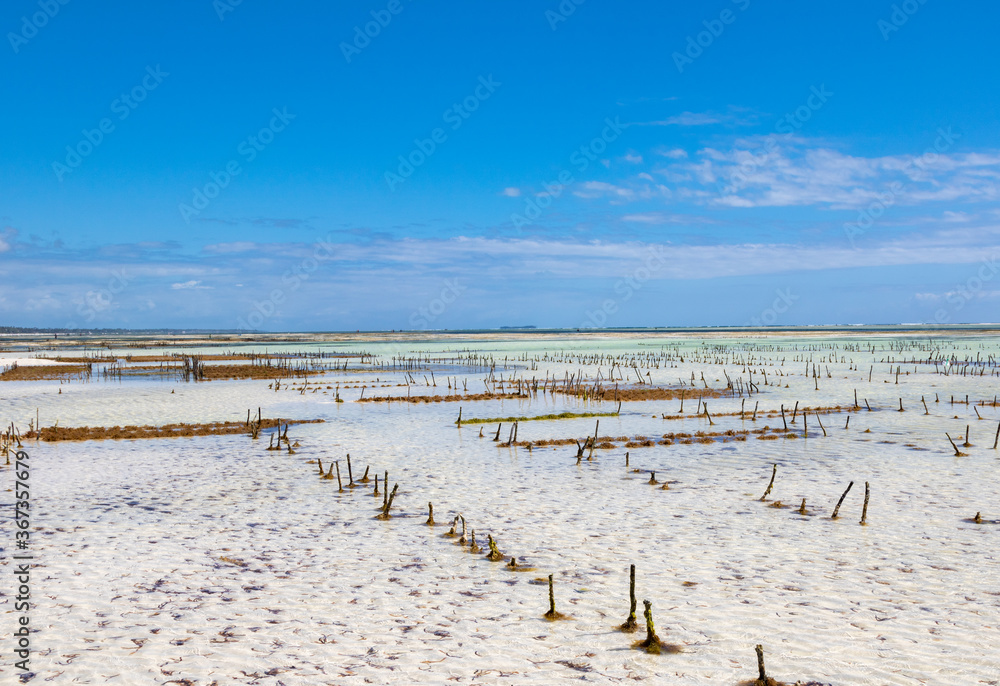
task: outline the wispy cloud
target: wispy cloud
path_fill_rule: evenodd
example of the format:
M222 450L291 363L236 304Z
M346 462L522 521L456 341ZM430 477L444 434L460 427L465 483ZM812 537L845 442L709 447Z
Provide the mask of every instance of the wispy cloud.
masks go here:
M399 326L412 311L440 292L444 279L458 279L468 289L454 315L475 316L487 306L506 308L511 299L528 298L515 284L545 283L543 290L553 298L598 292L623 274L627 274L654 255L663 261L651 281L704 280L796 273L797 282L807 281L809 273L916 265L971 264L1000 259L1000 224L963 223L931 234L874 240L861 252L840 241L825 244L731 239L705 244L642 240L482 237L375 239L365 242L339 242L333 234L302 242L244 243L240 252L145 252L134 245L125 260L89 252L65 251L59 255L28 254L14 265L10 259L0 263L0 276L6 284L0 315L22 321L33 312L57 323L73 320L79 325L124 326L206 326L232 328L240 314L280 288L284 296L270 327L348 328L359 316L382 317L385 324ZM691 222L689 217L664 213L626 213L624 221L650 225ZM91 321L79 319L80 308L106 289L114 300ZM193 290L213 288L213 298L191 298ZM323 259L305 272L321 244ZM926 291L918 286L909 293Z
M670 214L659 212L645 212L647 213L626 214L621 217L621 221L627 222L649 224L653 225L662 224L695 224L708 223L712 220L699 215L675 214Z
M235 242L212 244L204 246L203 250L208 253L213 253L220 254L246 252L254 249L258 244L254 242L246 241L237 241Z
M680 162L657 170L664 179L675 182L693 181L687 185L688 196L706 203L734 207L754 207L819 206L835 209L854 209L882 199L891 191L893 204L912 205L935 202L994 202L1000 198L1000 152L904 155L868 157L847 154L829 147L815 147L800 139L779 142L771 136L739 140L732 149L706 148L698 151L696 159ZM947 220L958 221L958 215Z
M184 282L180 282L171 284L171 289L176 290L203 289L209 289L212 287L203 286L201 280L191 280Z
M657 182L647 175L645 183L633 183L626 185L621 185L600 181L590 181L579 184L573 192L574 196L585 199L608 198L612 204L621 204L639 199L668 198L671 194L670 188Z
M750 126L758 123L758 116L746 109L732 107L728 112L722 113L713 111L699 112L685 111L665 119L642 122L635 122L636 125L647 126L666 126L697 127L714 125L737 126Z
M675 148L671 149L661 149L656 151L656 154L671 159L685 159L688 157L688 153L684 150L679 148Z

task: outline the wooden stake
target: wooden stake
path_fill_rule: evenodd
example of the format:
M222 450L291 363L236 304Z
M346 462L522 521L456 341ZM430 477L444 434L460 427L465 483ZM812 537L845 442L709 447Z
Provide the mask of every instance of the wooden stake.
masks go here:
M951 438L949 434L946 431L946 436L951 444L955 452L956 457L957 456L962 456L962 454L959 450L957 446Z
M651 610L652 604L650 600L644 600L644 615L646 622L647 635L645 640L641 645L648 650L652 649L653 652L658 652L661 645L661 641L656 634Z
M755 646L759 674L758 681L761 686L767 686L768 678L766 675L762 645L759 644Z
M383 507L382 514L377 517L384 520L390 519L389 511L395 496L398 489L398 482L394 487L387 501Z
M343 490L340 473L339 468L339 461L335 461L336 471L337 475L339 492L343 492Z
M867 510L869 499L870 491L869 484L866 480L865 485L865 497L864 501L862 517L859 525L866 526Z
M553 574L548 574L549 598L550 610L543 615L548 618L553 619L557 617L557 613L555 609L554 592L554 587Z
M630 587L629 591L630 603L630 609L628 617L625 623L620 626L620 630L624 632L634 632L638 628L636 616L636 609L637 605L635 593L635 564L630 564Z
M766 498L772 490L776 475L776 471L777 467L776 462L773 466L772 475L768 486L764 494L760 499L761 502L765 501Z
M831 519L837 519L838 517L839 510L844 500L851 489L853 485L853 481L851 481L846 489L843 493L834 509Z

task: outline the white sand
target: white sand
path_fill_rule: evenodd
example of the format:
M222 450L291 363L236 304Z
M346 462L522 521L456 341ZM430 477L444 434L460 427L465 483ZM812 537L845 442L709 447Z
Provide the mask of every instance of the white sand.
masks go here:
M977 684L1000 680L1000 599L995 559L1000 525L966 523L977 510L988 520L1000 519L1000 496L993 439L1000 408L950 405L947 397L993 398L998 377L936 376L933 365L905 366L898 385L880 360L895 353L843 352L845 362L818 361L825 352L768 352L753 366L755 382L781 382L752 397L764 408L853 403L854 387L877 411L855 413L824 416L825 438L811 416L809 438L787 439L629 449L632 464L673 482L665 492L624 468L624 448L595 451L595 460L576 465L575 446L533 450L499 448L489 438L496 425L454 428L458 404L354 404L360 390L340 390L347 403L335 404L325 386L375 375L330 374L319 393L269 390L266 382L8 382L0 386L8 419L24 427L39 406L43 426L114 425L241 419L260 404L266 417L325 417L326 423L291 428L288 435L302 444L295 455L273 452L246 436L65 444L30 443L36 554L33 665L41 678L60 683L160 684L186 678L197 684L534 683L573 681L727 684L755 676L754 644L764 643L769 671L775 678L838 684ZM340 459L345 484L349 451L357 478L367 464L400 486L392 521L378 522L370 486L338 494L336 481L321 481L307 459ZM625 404L620 417L601 419L601 434L658 436L664 432L710 430L704 417L665 422L658 415L677 411L677 401ZM628 565L637 564L640 624L643 598L651 599L660 638L685 646L682 655L647 656L628 647L637 638L613 630L627 615ZM440 536L460 510L485 548L487 533L538 572L512 573ZM462 403L465 417L614 409L541 396L537 399ZM685 363L648 371L655 382L669 383L702 371L711 386L725 386L722 368L690 356L691 340ZM579 436L593 432L594 419L521 423L519 440ZM740 398L710 400L717 430L780 425L780 418L751 422L720 415L740 409ZM562 361L502 373L544 377L597 369ZM557 607L573 619L547 623L547 588L530 580L555 574ZM779 467L772 497L793 506L778 511L759 502L774 463ZM973 446L955 458L943 433L963 434L970 423ZM478 343L501 358L542 345ZM822 374L817 392L796 355L812 356ZM867 527L858 526L865 480L873 486ZM856 482L835 522L828 515L849 480ZM981 343L958 340L948 348L975 357ZM450 372L481 393L483 375ZM656 351L625 340L606 344L617 350ZM425 527L427 501L433 501L438 527ZM743 365L729 363L729 376L747 378ZM448 393L438 371L438 387L410 391ZM803 496L814 516L795 514ZM9 582L0 603L12 611ZM12 679L11 660L5 658L0 673ZM9 517L3 535L13 540Z

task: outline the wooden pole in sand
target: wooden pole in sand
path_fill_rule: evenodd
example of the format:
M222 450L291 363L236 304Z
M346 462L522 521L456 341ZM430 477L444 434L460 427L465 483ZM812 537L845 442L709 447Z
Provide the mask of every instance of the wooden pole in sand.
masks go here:
M853 481L851 481L846 489L838 501L832 514L831 519L837 519L840 508L849 491L850 491L853 485Z
M768 486L760 501L763 502L772 490L776 475L776 470L777 466L775 462L773 465L772 475Z
M636 609L637 605L635 593L635 564L630 564L630 610L626 622L621 625L620 629L625 632L634 632L637 628Z
M549 598L550 610L544 614L548 618L556 618L557 614L555 609L554 592L554 587L553 574L548 575Z
M766 675L763 653L763 646L759 644L755 646L755 650L757 658L758 670L759 672L758 683L766 686L768 679Z
M865 498L864 500L862 517L859 525L866 526L867 510L869 499L870 491L868 481L865 484Z

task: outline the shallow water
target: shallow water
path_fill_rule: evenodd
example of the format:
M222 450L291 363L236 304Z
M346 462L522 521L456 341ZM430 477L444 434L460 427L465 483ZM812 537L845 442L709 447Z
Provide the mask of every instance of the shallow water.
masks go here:
M167 380L5 382L0 385L4 418L25 429L38 408L42 426L120 425L245 419L248 407L269 417L326 419L325 423L290 427L297 454L265 451L267 440L238 436L26 445L33 463L34 639L36 678L65 683L159 684L184 678L196 683L550 683L564 681L731 684L756 675L754 644L763 643L769 672L778 679L841 684L996 683L1000 678L1000 579L995 560L1000 525L966 522L979 510L987 521L1000 519L997 452L992 449L1000 408L949 403L951 397L991 401L998 387L995 367L976 377L937 374L933 365L881 361L930 357L929 350L891 352L892 337L754 338L756 364L714 364L697 356L705 340L721 359L744 340L636 336L609 338L432 340L419 344L356 342L288 345L288 350L368 351L387 359L408 350L449 358L466 349L494 356L496 377L595 376L598 369L579 360L534 361L548 353L655 353L667 345L686 359L638 369L656 384L687 383L692 390L681 421L660 418L678 412L678 401L625 403L619 416L600 418L600 435L627 436L780 426L781 419L721 416L741 409L741 397L710 399L715 425L693 414L697 387L725 388L727 375L762 384L745 406L852 406L856 387L862 411L824 415L825 437L811 414L806 439L800 414L790 430L799 438L638 448L602 450L578 464L575 445L533 449L501 447L491 440L496 425L453 425L461 404L464 418L533 415L567 411L614 411L614 405L549 394L523 399L417 404L354 403L361 393L406 395L403 373L350 369L310 378L307 393L257 380L195 383ZM624 635L614 629L628 614L628 564L636 563L640 621L643 598L651 599L660 639L683 646L682 654L651 656L629 648L642 634ZM348 452L357 478L367 465L399 485L391 521L378 521L370 484L338 493L336 480L319 480L312 459L338 459L346 485ZM459 511L485 548L487 534L535 572L514 573L442 536ZM594 433L594 418L520 423L519 440L582 437ZM1000 339L972 336L933 340L940 354L997 356ZM531 581L554 574L557 608L571 618L546 622L547 586ZM434 365L437 387L425 387L421 370L409 393L447 394L443 362ZM451 366L448 375L482 393L485 373ZM790 507L777 510L760 501L774 464L779 467L771 496ZM944 434L961 442L969 424L972 445L956 458ZM867 526L859 526L865 481L872 486ZM835 522L828 515L849 481L855 482ZM425 527L428 501L433 502L438 527ZM648 485L650 469L670 490ZM804 360L811 356L821 376L814 380ZM4 519L4 542L13 540L11 520ZM11 613L10 583L0 599ZM802 497L811 515L796 513ZM331 398L338 383L343 404ZM837 362L824 360L837 345Z

